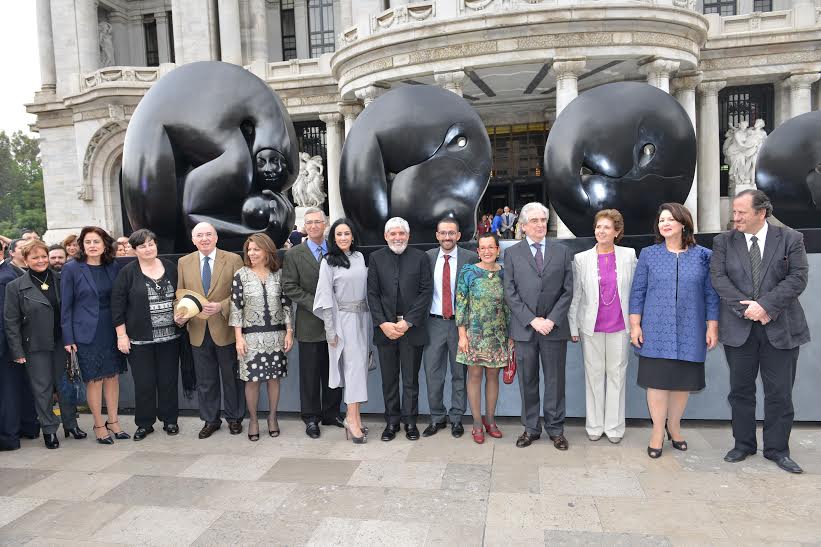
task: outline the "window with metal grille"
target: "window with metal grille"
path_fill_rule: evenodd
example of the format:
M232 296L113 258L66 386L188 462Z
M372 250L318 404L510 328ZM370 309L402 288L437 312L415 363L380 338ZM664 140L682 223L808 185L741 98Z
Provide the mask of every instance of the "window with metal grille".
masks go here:
M728 196L729 168L723 155L723 147L726 134L731 125L735 127L740 121L746 121L751 128L757 119L762 119L765 123L764 130L769 134L774 128L774 84L762 84L739 87L728 87L721 90L718 95L719 109L719 146L721 162L720 180L722 196Z
M333 52L335 48L334 15L333 14L333 0L308 0L309 35L310 43L310 57L317 57L324 53Z
M144 30L146 61L146 66L159 66L159 57L157 31L156 20L151 16L145 16L143 25Z
M281 4L281 30L282 38L283 60L297 59L297 47L295 25L294 0L283 0Z
M754 0L753 5L753 12L768 12L772 11L772 0Z
M727 16L736 15L737 11L736 2L735 0L704 0L703 13L705 14L718 13L722 16Z

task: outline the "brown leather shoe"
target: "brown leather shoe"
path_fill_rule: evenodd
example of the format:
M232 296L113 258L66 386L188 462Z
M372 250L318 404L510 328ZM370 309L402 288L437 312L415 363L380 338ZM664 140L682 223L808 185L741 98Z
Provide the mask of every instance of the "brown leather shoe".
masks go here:
M242 422L240 421L230 421L229 423L228 421L229 427L229 432L233 435L240 434L243 430Z
M522 435L517 438L516 442L516 446L520 448L526 447L531 445L533 441L538 440L541 436L538 434L530 434L525 431Z
M204 439L208 438L221 427L219 424L205 424L201 430L198 435L199 439Z
M560 434L556 436L550 436L550 440L553 442L555 448L559 450L568 450L569 444L567 440L563 434Z

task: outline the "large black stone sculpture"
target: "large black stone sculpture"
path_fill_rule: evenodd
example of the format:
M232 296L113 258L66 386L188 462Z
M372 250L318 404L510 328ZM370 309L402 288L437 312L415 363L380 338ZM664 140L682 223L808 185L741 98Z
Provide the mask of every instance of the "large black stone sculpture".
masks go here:
M793 228L821 228L821 111L815 111L792 118L778 127L765 139L757 160L755 181L758 188L768 194L773 204L775 216L782 222Z
M390 217L399 216L407 220L411 229L411 243L435 242L436 221L448 215L459 220L463 240L471 239L474 233L476 209L488 183L491 166L491 148L487 132L479 116L466 101L452 92L434 86L416 85L398 88L386 93L371 104L361 113L346 139L341 160L340 189L343 207L366 245L384 244L384 224Z
M122 169L125 208L133 229L148 228L156 233L159 250L163 253L182 252L192 249L190 231L198 222L209 222L219 231L221 248L239 250L248 234L265 231L281 247L294 225L295 210L284 194L298 176L298 146L292 122L280 99L262 80L239 66L218 62L198 62L180 66L161 78L141 100L133 115L126 132Z
M596 87L581 94L562 111L549 133L544 155L544 171L551 203L562 220L576 236L592 236L595 212L607 208L616 208L624 215L626 234L645 234L653 232L653 224L658 206L666 202L685 202L692 184L696 161L696 140L692 124L685 110L669 94L647 84L632 82L619 82Z

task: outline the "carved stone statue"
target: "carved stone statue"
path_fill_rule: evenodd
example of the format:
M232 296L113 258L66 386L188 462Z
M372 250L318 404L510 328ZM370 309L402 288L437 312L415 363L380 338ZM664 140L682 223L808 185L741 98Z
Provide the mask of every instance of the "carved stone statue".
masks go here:
M755 167L759 151L767 135L763 128L765 124L762 119L757 119L753 128L748 128L748 122L742 120L735 128L731 125L726 134L723 149L724 156L729 166L729 193L731 197L744 189L755 188Z
M114 48L112 34L112 27L110 23L104 20L98 23L98 33L100 60L100 67L116 66L114 51Z
M323 191L324 183L324 179L323 175L324 169L321 156L311 156L303 151L300 155L300 170L299 175L291 189L292 196L297 205L301 207L321 207L325 200L327 194Z

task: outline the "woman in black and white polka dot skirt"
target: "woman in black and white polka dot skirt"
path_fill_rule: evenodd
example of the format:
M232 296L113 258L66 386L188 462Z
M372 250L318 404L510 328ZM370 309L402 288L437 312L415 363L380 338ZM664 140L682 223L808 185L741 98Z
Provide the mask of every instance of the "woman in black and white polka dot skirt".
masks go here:
M293 345L293 336L290 301L282 292L280 264L275 244L267 235L258 233L249 236L244 245L244 267L236 272L233 282L230 320L229 324L235 328L236 346L239 362L239 378L245 382L245 395L250 419L247 438L252 441L259 441L259 426L257 418L257 409L261 382L267 383L269 405L268 428L270 437L277 437L280 433L276 417L280 388L279 379L287 375L287 353Z

